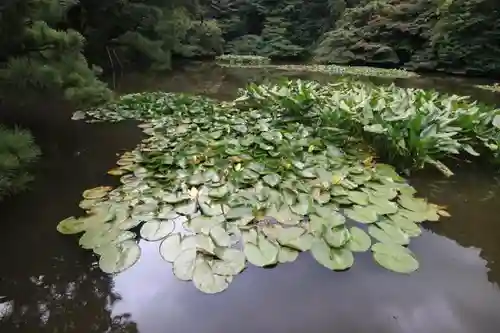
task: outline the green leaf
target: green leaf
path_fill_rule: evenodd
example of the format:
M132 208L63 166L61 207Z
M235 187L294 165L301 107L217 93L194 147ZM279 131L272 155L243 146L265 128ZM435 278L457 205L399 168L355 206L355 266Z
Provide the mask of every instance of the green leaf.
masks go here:
M351 237L350 233L348 229L344 227L340 228L330 229L327 229L324 235L324 238L330 247L338 248L342 247L349 241Z
M492 125L496 127L498 129L500 129L500 115L496 115L493 119L492 121Z
M277 263L279 250L279 246L276 244L271 242L263 235L259 233L257 240L257 244L252 243L248 242L244 244L244 252L246 257L249 262L256 266L263 267L271 265Z
M331 249L328 245L324 240L320 239L316 239L311 248L311 253L314 258L323 266L332 270L344 270L350 268L354 262L354 258L351 251L344 249Z
M422 232L420 226L417 225L417 224L401 215L389 215L390 222L394 224L400 228L407 234L411 237L415 237L420 236Z
M384 198L371 195L370 197L369 195L369 201L374 205L373 209L375 210L377 214L382 215L389 214L393 214L397 212L398 208L397 204Z
M277 186L280 182L281 181L281 177L277 174L273 173L271 174L269 174L263 177L263 181L270 186L273 187Z
M196 248L188 248L188 249L181 251L177 256L174 261L173 266L173 270L174 274L178 279L187 281L192 280L194 272L195 264L197 255L196 252Z
M358 222L363 223L373 223L377 221L378 217L376 211L371 207L355 206L351 209L345 209L344 212L346 216Z
M401 245L405 245L409 244L409 236L405 233L398 227L394 225L387 223L381 222L376 224L378 226L371 225L367 228L370 235L379 241L383 243L393 243Z
M376 243L372 245L373 256L376 262L383 267L389 270L400 273L410 273L417 270L419 268L419 264L412 253L407 249L399 245L392 243Z
M242 251L236 249L228 248L215 248L215 255L221 260L215 260L212 264L212 269L214 273L221 275L236 275L240 273L245 268L245 264L246 260L245 255Z
M298 258L299 252L295 250L285 247L280 247L278 255L278 261L281 263L293 262L294 261Z
M203 257L199 256L195 262L192 279L194 284L197 289L205 293L209 294L213 294L221 292L228 288L230 280L227 277L220 275L214 273L211 267L208 263Z
M386 132L386 128L385 130L382 125L378 124L373 124L371 125L366 125L363 127L364 131L368 132L373 133L379 134L384 133Z
M162 221L160 220L152 220L143 224L140 230L141 237L149 241L155 241L160 240L166 237L173 232L175 227L175 223L171 220Z
M420 198L416 198L409 196L403 196L403 195L398 198L398 203L403 207L411 211L416 212L423 212L427 211L428 207L428 204L426 200Z
M130 240L126 240L126 241L119 243L114 246L107 246L105 250L101 252L99 262L99 266L102 271L106 273L119 273L129 268L137 262L141 254L141 249L134 241Z
M371 240L367 233L361 229L357 227L352 227L348 230L350 231L351 237L346 245L346 248L354 252L364 252L368 250L370 248L371 244Z
M226 196L229 192L228 186L226 185L225 185L211 189L208 193L208 196L213 197L211 198L221 199Z
M348 194L348 199L355 204L362 205L364 205L363 206L368 204L368 196L366 193L359 191L349 191Z
M86 223L85 225L85 220L75 218L75 217L71 216L59 222L57 226L57 231L61 233L62 234L76 234L84 231L87 227Z
M226 214L226 219L231 220L243 218L251 216L253 217L253 212L252 208L246 207L234 207L236 208L231 208Z
M178 232L170 235L163 240L160 245L160 254L164 260L170 262L174 262L176 258L182 250L181 241L181 236Z
M196 201L192 200L184 204L181 204L175 207L175 211L179 214L187 216L189 216L195 213L197 209Z
M229 235L223 227L219 225L216 225L210 229L210 235L217 246L226 247L230 246L231 244L231 239Z
M304 233L299 237L294 239L288 240L282 240L281 244L284 246L300 251L306 251L310 249L312 245L314 238L314 236L308 233Z

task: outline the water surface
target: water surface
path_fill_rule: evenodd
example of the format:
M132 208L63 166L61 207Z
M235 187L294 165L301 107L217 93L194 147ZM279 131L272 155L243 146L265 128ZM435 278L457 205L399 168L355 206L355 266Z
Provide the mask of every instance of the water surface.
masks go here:
M500 333L500 223L497 212L500 206L499 181L495 173L476 166L462 168L450 180L434 173L420 173L411 180L423 193L436 203L448 205L452 218L426 226L428 230L409 245L421 262L420 270L408 276L391 273L376 265L369 254L357 255L355 266L347 272L333 272L317 264L307 252L294 263L281 265L273 269L263 269L251 266L233 281L228 290L218 295L203 295L192 284L179 281L172 275L170 265L159 258L158 243L141 242L142 256L138 263L126 272L113 277L99 271L91 254L79 248L75 238L60 235L54 230L57 222L67 216L81 213L77 205L84 189L103 184L115 184L116 180L104 173L116 162L116 154L132 148L140 141L140 133L133 123L105 124L87 124L69 120L70 109L57 106L41 106L39 110L26 110L3 116L10 123L19 122L32 129L44 151L44 157L36 171L37 178L30 191L3 202L0 206L3 239L0 243L0 333L64 332L73 333L128 332L153 333L215 333L238 332L329 333L334 332L357 333ZM219 69L205 66L185 69L169 75L130 74L122 78L117 89L124 92L158 89L206 94L225 99L233 98L236 90L247 82L286 76L326 80L331 78L315 74ZM500 96L472 87L470 81L438 77L394 81L397 85L429 88L469 95L488 103L500 103Z

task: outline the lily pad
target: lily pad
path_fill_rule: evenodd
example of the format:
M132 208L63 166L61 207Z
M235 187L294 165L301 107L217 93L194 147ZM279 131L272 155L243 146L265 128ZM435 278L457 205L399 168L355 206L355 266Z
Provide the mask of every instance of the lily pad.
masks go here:
M366 232L361 229L357 227L351 227L349 230L351 236L349 240L346 245L346 248L354 252L364 252L370 249L371 244L371 240L369 236Z
M321 239L317 239L314 243L311 248L311 253L318 263L329 269L334 270L345 270L351 267L354 262L354 258L351 251L344 249L334 249L330 248L326 242Z
M372 247L373 256L376 262L383 267L389 270L400 273L405 273L407 274L417 270L419 268L419 264L417 260L411 252L411 251L399 245L392 243L374 243Z
M281 181L281 177L277 174L273 173L271 174L265 175L262 179L265 183L272 187L273 187L277 186L280 182Z
M182 250L181 242L182 236L178 233L174 233L165 238L161 243L159 248L160 254L164 260L170 262L174 262L176 258Z
M257 240L256 244L248 242L244 244L244 252L246 257L248 261L256 266L264 267L272 265L277 263L278 259L279 247L277 244L273 243L266 238L263 234L259 234Z
M140 230L141 237L149 241L155 241L163 239L169 235L174 231L175 227L175 223L171 220L152 220L143 224Z
M71 216L59 222L57 226L57 231L61 233L62 234L76 234L84 231L87 227L85 223L85 220L74 218L76 217Z
M299 252L293 249L292 249L285 247L280 247L278 255L278 259L279 263L283 263L292 262L296 260L298 258Z
M377 226L371 225L367 228L370 235L379 241L383 243L393 243L401 245L407 245L409 242L409 236L397 226L384 222L380 222L382 223L377 223Z
M192 280L193 277L197 253L195 248L188 248L188 249L181 251L177 256L174 261L173 266L173 271L175 276L181 280L187 281Z
M344 212L346 216L358 222L367 224L376 222L378 220L378 216L374 208L372 207L355 206L351 209L345 209Z
M342 228L329 229L325 232L324 237L325 241L327 242L330 247L339 248L343 247L350 239L351 237L349 230L347 228L341 227Z
M101 186L90 189L84 191L83 194L84 199L89 199L89 200L102 198L106 196L108 192L112 190L112 187L108 186Z
M197 289L205 293L210 294L218 293L223 291L228 288L230 280L225 276L215 274L207 260L200 256L195 260L195 262L192 279L194 284Z
M245 255L242 251L236 249L230 248L215 248L215 255L221 260L215 260L212 264L212 268L215 273L221 275L236 275L243 271L245 267L246 260Z
M230 236L224 228L220 225L216 225L210 229L210 235L217 246L226 247L230 246L231 244L231 240Z
M349 200L355 204L362 205L366 205L370 202L368 200L368 196L366 193L359 191L349 191L347 196Z
M137 262L141 254L141 250L139 246L134 241L130 240L125 241L120 243L115 246L108 246L105 251L101 252L99 262L99 268L106 273L119 273L129 268Z

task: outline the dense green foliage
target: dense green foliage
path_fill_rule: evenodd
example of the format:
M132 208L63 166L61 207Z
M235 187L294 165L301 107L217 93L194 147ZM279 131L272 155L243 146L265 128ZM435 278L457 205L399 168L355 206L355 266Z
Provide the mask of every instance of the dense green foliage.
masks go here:
M81 104L97 104L110 98L112 92L96 77L103 70L114 73L128 66L150 66L156 69L170 69L173 57L211 57L224 53L261 56L277 59L313 57L317 62L390 67L406 66L410 68L493 75L500 73L500 4L495 0L312 0L307 2L296 0L216 0L206 1L184 0L6 0L0 6L0 85L3 97L9 96L13 90L31 88L63 92L66 98Z
M33 139L30 133L26 131L18 129L7 129L0 126L0 199L2 199L10 194L18 192L24 189L33 178L26 172L33 162L39 157L40 153L38 147L34 144Z
M128 65L136 66L142 64L161 69L170 69L173 54L188 57L220 54L222 47L221 32L215 21L206 19L201 15L199 6L189 1L152 0L138 1L106 0L102 1L88 0L7 0L0 5L0 85L3 98L20 88L33 88L52 92L61 90L67 99L83 105L98 104L111 98L111 91L95 76L103 69L115 72Z
M282 58L313 54L316 61L324 63L367 65L390 67L406 66L415 69L495 75L500 73L500 5L497 0L377 0L318 0L308 1L306 6L303 1L293 0L272 1L268 0L231 0L220 4L216 13L226 41L226 53L251 54Z
M406 246L421 233L420 222L433 221L449 215L443 208L415 196L416 191L389 165L380 163L361 142L375 143L376 139L356 135L359 129L389 137L394 133L376 130L377 125L394 123L413 126L412 130L419 131L412 118L401 117L403 113L395 114L409 97L418 100L423 115L435 117L463 104L458 100L420 91L392 91L348 83L322 86L313 82L291 81L276 85L248 86L233 102L221 102L204 97L170 93L138 93L124 96L116 103L86 112L87 120L117 120L130 118L145 121L140 125L147 137L134 151L123 154L109 174L120 176L120 185L116 188L102 186L84 191L80 206L87 213L80 217L67 217L56 227L62 234L80 234L79 245L99 255L99 267L106 273L119 273L135 264L141 255L141 239L159 244L160 255L173 265L173 273L181 280L192 281L197 288L206 293L223 292L248 263L262 268L295 261L300 252L309 252L316 261L327 268L337 271L349 269L355 262L355 253L371 250L374 259L380 266L399 273L410 273L420 268L416 256ZM439 151L441 143L450 146L449 141L430 140L426 146ZM360 109L355 106L370 92L372 96ZM386 92L385 101L371 107ZM356 113L361 113L356 119L350 119ZM491 116L493 111L483 112Z

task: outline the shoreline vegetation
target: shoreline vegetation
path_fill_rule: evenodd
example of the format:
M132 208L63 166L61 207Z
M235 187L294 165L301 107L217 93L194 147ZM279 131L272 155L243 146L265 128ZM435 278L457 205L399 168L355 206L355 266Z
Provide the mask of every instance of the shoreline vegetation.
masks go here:
M362 66L351 66L311 64L271 64L271 59L266 57L258 56L223 55L215 59L216 64L222 67L253 68L266 69L300 72L315 72L330 75L345 75L362 76L388 78L408 78L421 76L419 74L414 72L403 69L391 69Z
M393 272L408 274L420 268L417 256L406 246L422 233L421 222L435 222L450 215L445 208L422 199L390 163L401 169L420 169L429 163L449 177L453 173L442 163L442 159L463 153L498 160L500 137L500 111L463 97L416 89L405 89L392 86L383 87L350 79L345 79L335 83L321 84L314 81L291 80L273 84L248 84L232 102L222 102L206 97L178 93L156 92L137 93L121 96L117 102L78 113L76 119L90 122L134 119L142 122L140 126L147 136L134 150L123 154L109 174L120 177L121 185L115 188L102 186L86 190L79 205L86 213L81 216L71 216L58 223L57 230L63 234L79 234L79 246L95 253L104 272L119 273L134 265L142 254L137 238L159 243L160 256L172 265L174 275L182 281L192 281L195 287L205 293L217 293L226 290L234 278L250 264L260 267L269 267L295 261L300 252L309 252L318 263L334 271L344 271L353 266L358 252L370 251L376 263Z

